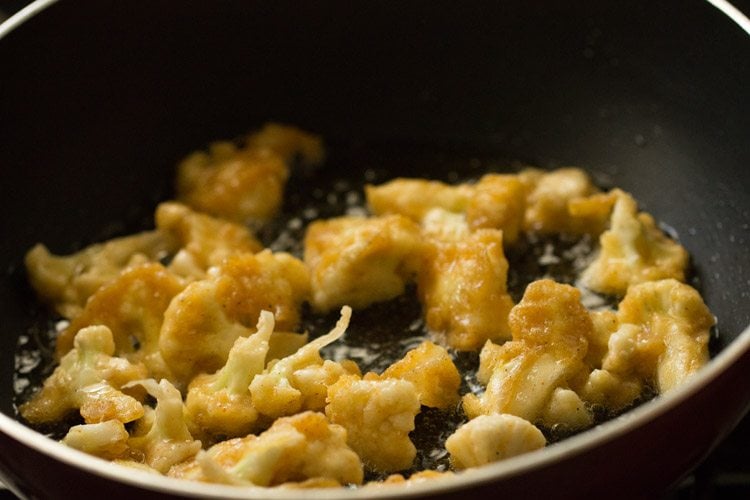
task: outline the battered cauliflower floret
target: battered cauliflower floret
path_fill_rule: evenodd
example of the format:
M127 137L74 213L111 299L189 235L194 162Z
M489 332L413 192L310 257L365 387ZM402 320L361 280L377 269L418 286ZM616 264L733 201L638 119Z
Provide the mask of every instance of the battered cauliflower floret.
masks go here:
M31 400L20 406L19 411L23 418L32 423L47 423L61 420L71 411L79 409L86 423L96 423L114 419L124 422L129 422L140 418L144 412L142 405L134 398L123 393L119 389L128 382L142 378L146 375L146 368L140 364L133 364L125 359L114 357L115 347L111 331L106 326L90 326L79 331L74 340L74 348L60 360L60 364L45 381L41 390L34 395Z
M289 173L288 168L282 157L269 149L239 148L231 142L217 142L210 145L208 152L195 152L188 156L178 165L176 190L178 200L201 212L242 223L265 222L274 216L281 205L283 192Z
M635 200L627 193L619 192L611 218L610 228L600 236L600 250L596 258L584 272L581 280L588 288L601 293L620 296L624 295L630 285L656 280L671 278L681 281L685 279L685 271L688 261L688 254L682 246L667 237L657 226L653 218L648 213L638 213Z
M458 241L443 241L431 240L424 254L424 262L418 278L418 293L423 306L427 327L432 331L445 336L448 345L459 350L477 350L487 339L504 340L509 337L508 314L513 304L506 287L508 263L503 252L502 232L494 229L479 229Z
M643 393L644 385L638 377L631 375L621 376L604 369L594 369L588 376L583 386L579 388L577 392L586 403L599 406L616 412L624 409L633 404L639 396Z
M174 251L174 243L159 232L149 231L133 235L113 239L103 243L91 245L76 253L66 256L52 255L44 245L37 244L25 255L25 263L30 282L41 299L51 304L59 314L67 318L74 318L81 312L89 297L103 285L117 277L122 270L130 266L158 259Z
M324 410L331 422L343 426L348 432L347 442L367 466L377 471L388 472L406 469L410 467L416 456L416 449L408 435L414 428L414 420L420 409L419 399L415 385L408 381L396 379L364 380L354 375L341 377L337 382L328 388L328 404Z
M304 164L313 165L323 161L324 153L320 138L293 127L276 124L268 124L261 130L247 137L242 147L227 141L212 143L208 152L195 152L183 160L178 166L176 188L179 200L200 211L216 216L242 223L266 222L277 213L282 201L283 192L289 173L289 164L298 157Z
M588 175L582 170L578 168L563 168L546 172L537 169L527 169L519 173L519 179L526 187L527 193L524 230L543 233L551 233L570 232L573 228L568 206L569 202L575 199L589 196L597 192Z
M420 179L399 178L377 186L369 185L365 186L365 192L369 208L374 215L398 214L406 216L416 222L420 222L429 211L435 208L440 208L450 212L461 213L465 212L473 191L470 186L465 184L454 186L437 181L432 181Z
M347 431L342 427L328 422L323 414L314 412L305 412L276 420L270 428L258 436L251 435L222 442L199 454L196 460L175 466L169 471L169 476L197 480L244 485L273 486L291 482L324 481L324 486L331 486L330 480L339 485L361 484L363 480L363 468L359 457L347 446Z
M635 375L654 384L659 393L664 393L680 385L708 362L708 342L711 328L715 323L715 319L696 290L690 286L671 279L643 283L630 288L618 308L618 319L621 327L610 337L609 350L603 362L603 368L619 376Z
M505 174L489 174L482 177L477 184L473 186L473 193L467 204L466 217L468 224L472 230L483 228L502 229L503 237L505 245L513 244L517 240L523 225L526 203L526 193L524 185L517 176Z
M424 341L416 348L411 350L400 360L389 366L380 377L384 379L391 378L406 380L412 382L416 388L419 399L421 405L437 408L450 408L455 406L459 399L458 391L461 383L461 376L447 351L442 347L428 341Z
M196 374L213 372L225 364L229 351L237 338L250 335L262 309L270 310L274 315L278 330L291 331L298 325L301 303L309 297L310 288L308 271L302 262L288 254L265 250L257 254L240 254L229 257L206 279L193 282L172 300L164 315L164 319L159 338L159 348L178 384L187 384Z
M163 379L158 383L152 379L146 379L129 383L127 387L143 386L150 396L156 398L156 408L140 420L136 422L136 426L132 436L128 441L129 447L142 453L146 464L150 467L162 473L166 473L172 465L185 461L195 456L201 449L201 442L193 439L188 429L184 413L184 407L181 394L168 380Z
M465 214L452 212L439 208L434 208L427 212L420 223L422 235L427 241L445 243L457 243L469 237L471 231L467 222Z
M483 465L508 458L542 448L546 445L546 439L540 430L528 421L513 415L503 414L481 415L458 428L452 435L447 438L445 445L451 456L452 465L457 469L464 469Z
M217 373L197 375L189 385L185 406L185 412L191 434L205 442L210 441L213 436L234 437L246 435L254 430L258 415L253 405L249 389L252 379L263 371L269 347L269 341L274 328L273 315L267 311L262 311L257 326L257 332L247 337L238 337L228 355L227 363Z
M321 137L302 130L296 127L277 123L267 123L260 130L250 134L246 139L246 144L248 148L272 150L282 158L287 164L291 164L298 159L303 165L313 166L322 163L325 157L325 151Z
M401 215L368 218L351 216L313 222L308 228L304 242L304 261L310 270L312 287L312 304L317 310L327 311L345 304L355 308L363 308L373 303L391 299L403 293L407 283L413 279L418 269L422 245L418 225Z
M263 373L254 377L250 385L250 391L256 411L268 417L275 418L296 413L305 410L324 410L328 387L344 375L351 374L359 375L359 370L355 363L351 362L338 363L320 358L319 349L339 339L345 332L351 318L351 309L346 306L341 311L341 317L334 328L327 334L313 340L291 355L270 364Z
M470 229L488 228L503 229L507 243L512 243L516 241L523 222L526 197L524 184L515 175L489 174L484 176L475 184L467 184L450 185L437 181L400 178L378 186L367 185L365 190L370 210L376 215L391 214L400 214L406 216L419 223L424 223L425 218L431 211L438 209L449 213L464 215Z
M59 357L64 355L73 347L73 339L80 329L94 325L105 325L112 331L117 356L125 357L132 362L141 362L148 368L150 376L169 377L169 372L159 350L159 337L164 314L172 299L185 287L184 283L161 265L156 263L145 263L125 270L118 276L95 292L89 299L83 310L58 337L55 351Z
M396 486L400 488L409 487L415 484L423 483L427 481L450 477L455 474L451 471L423 470L411 474L408 479L401 474L392 474L383 480L381 481L370 481L365 484L365 487L370 488L374 488L391 487Z
M569 226L566 231L574 234L588 234L594 236L598 236L607 229L609 223L613 208L621 192L618 188L605 193L597 193L584 197L574 198L568 201Z
M580 302L580 292L575 288L548 280L540 280L529 284L521 302L511 310L509 321L513 339L499 347L488 342L480 354L479 380L486 384L486 390L480 397L469 393L463 399L464 410L471 419L482 414L504 413L511 414L548 427L559 424L575 430L591 423L591 415L584 419L579 412L588 412L581 403L580 409L570 404L570 393L555 394L558 388L567 389L586 368L583 362L587 351L588 339L592 334L593 326L588 312ZM563 403L568 412L556 411ZM555 401L560 396L567 398L563 401Z
M188 279L203 279L210 267L220 265L226 257L240 253L256 253L263 248L246 226L193 211L185 205L175 202L164 202L157 207L155 215L156 227L177 242L180 249L173 257L169 265L170 271Z
M129 435L122 422L118 420L109 420L99 423L78 425L71 427L61 442L66 445L92 455L109 460L113 460L126 456L129 449L128 443Z

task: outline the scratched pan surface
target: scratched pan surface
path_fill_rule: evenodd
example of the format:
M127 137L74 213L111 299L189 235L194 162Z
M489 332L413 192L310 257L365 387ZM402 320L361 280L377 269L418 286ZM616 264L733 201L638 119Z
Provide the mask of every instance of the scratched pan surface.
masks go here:
M64 1L51 6L0 40L0 270L0 476L20 495L43 498L106 491L113 496L243 496L249 492L214 486L195 486L124 471L66 449L14 421L13 364L18 337L34 331L46 320L25 283L20 264L24 252L39 240L61 254L91 242L144 227L155 204L171 195L172 166L187 152L215 139L237 136L269 120L292 123L325 136L331 154L326 167L290 183L289 197L308 195L310 189L343 177L356 185L369 170L384 179L392 175L465 176L524 163L543 166L580 165L604 185L617 185L633 193L644 208L672 227L692 255L696 279L719 322L715 360L698 378L674 395L648 403L626 416L546 449L449 480L410 488L410 495L503 494L511 497L600 493L628 497L663 491L696 465L739 420L750 402L750 334L744 332L750 323L750 175L747 168L750 157L750 36L706 1L572 1L438 2L221 2L156 2L140 5L110 1ZM315 497L401 495L405 492L343 491L303 492ZM280 498L291 493L263 492Z

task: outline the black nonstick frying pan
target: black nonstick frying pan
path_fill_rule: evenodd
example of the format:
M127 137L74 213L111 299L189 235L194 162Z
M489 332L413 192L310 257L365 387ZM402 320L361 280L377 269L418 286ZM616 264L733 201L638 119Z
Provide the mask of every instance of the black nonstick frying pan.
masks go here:
M19 494L37 499L107 492L107 496L240 496L248 493L225 487L186 484L121 469L64 448L14 421L14 354L19 336L42 328L45 319L26 283L21 263L25 251L40 240L57 253L68 253L88 243L145 227L156 202L170 197L174 164L185 154L215 139L235 137L270 120L292 123L322 135L330 146L328 166L290 188L300 190L338 176L358 181L366 168L388 176L423 175L444 180L455 169L467 176L520 163L551 167L574 164L588 169L602 186L617 185L634 194L643 208L670 226L693 257L694 279L718 320L715 359L693 382L620 418L547 449L445 480L398 491L262 492L270 496L363 497L373 495L459 495L491 493L511 498L607 494L614 497L657 496L695 466L739 421L750 403L750 91L750 38L740 25L707 1L508 0L495 2L261 2L132 2L63 0L52 4L0 39L0 477Z

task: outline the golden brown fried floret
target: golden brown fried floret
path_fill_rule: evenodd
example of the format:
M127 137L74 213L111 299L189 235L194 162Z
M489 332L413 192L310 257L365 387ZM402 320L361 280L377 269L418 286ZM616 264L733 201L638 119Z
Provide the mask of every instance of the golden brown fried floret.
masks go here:
M505 414L480 415L459 427L445 442L446 448L450 454L453 467L459 470L483 465L508 458L542 448L546 445L546 439L540 430L528 421L516 416Z
M323 484L330 486L332 480L339 484L362 484L363 470L359 457L346 445L347 433L343 427L328 422L323 414L314 412L305 412L289 417L279 418L269 429L258 436L251 435L222 442L199 454L196 460L175 466L169 471L169 476L205 481L243 485L272 486L295 482L303 483L308 480L328 480Z
M425 215L431 210L437 208L456 213L464 213L472 193L471 187L464 184L453 186L442 182L419 179L399 178L377 186L368 185L364 188L369 208L376 215L398 214L406 216L416 222L421 222Z
M164 314L171 301L185 286L183 282L158 263L145 263L127 269L108 283L104 285L91 296L83 310L58 337L55 351L59 357L64 355L73 347L73 339L80 329L93 325L105 325L111 330L114 338L116 355L124 357L133 362L142 362L148 369L152 377L167 377L169 373L159 350L159 336Z
M708 361L708 344L710 328L715 324L715 319L696 290L687 285L671 279L643 283L630 288L618 308L619 329L610 337L609 350L603 362L603 368L620 376L637 375L647 382L652 382L661 394L681 385Z
M344 333L350 321L351 309L345 305L341 312L341 317L334 328L327 334L313 340L289 356L270 363L264 372L254 377L250 385L250 390L256 410L267 417L276 418L307 410L319 411L324 409L328 387L344 375L351 374L359 375L359 370L356 364L350 361L339 363L322 359L318 350L339 339Z
M255 253L262 250L262 246L250 232L246 226L197 212L180 203L174 202L164 202L157 207L155 215L156 227L175 241L179 249L170 262L169 270L183 277L193 279L203 279L210 267L220 265L226 257L240 253Z
M592 334L593 327L589 314L580 301L580 292L575 288L548 280L540 280L529 284L521 302L511 310L509 321L513 339L499 347L488 342L481 352L478 376L481 382L486 383L486 391L480 396L469 394L463 398L464 410L471 419L481 414L505 413L515 415L530 421L548 426L559 424L573 428L579 428L591 423L591 417L581 400L574 401L574 391L561 392L556 389L568 389L571 382L586 368L583 362L587 352L588 339Z
M437 181L400 178L378 186L367 185L365 189L370 210L376 215L391 214L401 214L417 222L423 223L427 214L436 209L450 213L464 215L471 230L482 228L503 229L507 243L512 243L516 241L523 222L526 199L525 185L515 175L489 174L484 176L475 184L467 184L450 185Z
M407 282L412 281L418 269L422 245L418 225L401 215L388 216L369 218L350 216L315 222L309 226L305 238L304 261L310 270L312 287L312 304L318 310L327 311L345 304L355 308L363 308L373 303L391 299L403 293Z
M168 380L163 379L158 383L152 379L146 379L129 383L128 387L142 386L156 401L156 408L148 413L137 422L132 435L128 442L129 447L142 453L145 464L161 473L165 473L175 464L188 460L201 450L201 442L193 439L188 429L184 413L184 407L181 394Z
M146 376L146 368L140 364L133 364L125 359L114 357L115 347L111 331L106 326L92 326L80 330L75 336L73 349L64 356L51 376L46 379L41 390L34 395L31 400L20 406L19 411L23 418L32 423L45 423L60 420L73 410L79 409L86 423L95 423L113 419L128 422L138 419L143 415L143 407L136 399L121 392L120 388L126 383Z
M191 154L179 164L177 172L177 194L179 200L200 211L216 216L242 223L265 222L276 214L281 204L285 184L289 175L289 164L297 158L310 165L323 161L324 153L320 138L293 127L276 124L268 124L261 130L248 136L242 146L226 141L212 143L208 152L199 151Z
M419 399L421 405L437 408L451 408L459 401L458 391L461 383L461 376L447 351L442 347L428 341L424 341L418 347L407 352L404 357L388 367L379 378L393 378L407 380L413 383L417 391Z
M212 441L216 436L231 437L243 436L255 430L258 413L254 407L249 389L252 379L264 370L271 335L274 328L273 315L267 311L262 311L256 327L257 331L248 337L239 337L229 352L227 362L220 370L213 374L200 374L190 382L185 403L185 414L191 434L205 443Z
M370 481L365 484L365 487L370 488L374 488L391 487L396 486L402 488L408 488L412 485L434 480L454 476L453 472L449 470L444 471L430 470L424 470L413 473L407 479L401 474L392 474L381 481Z
M594 194L597 190L586 173L578 168L562 168L547 172L537 169L527 169L519 173L519 179L525 185L527 193L524 228L528 231L547 233L571 232L572 226L568 205L570 201Z
M61 442L70 447L107 460L113 460L127 456L129 448L127 443L129 435L122 422L118 420L107 420L99 423L78 425L71 427Z
M25 263L31 284L42 299L52 305L58 313L67 318L73 318L81 312L89 297L103 285L117 277L121 271L127 267L159 259L174 250L174 243L156 230L113 239L103 243L91 245L76 253L66 256L54 256L41 244L36 245L26 254Z
M473 193L467 204L466 213L467 223L472 230L483 228L501 229L503 233L503 240L506 245L515 243L522 229L526 204L526 193L524 185L517 176L506 174L489 174L482 177L472 189Z
M402 470L410 467L416 455L416 450L408 435L414 428L414 420L420 409L419 400L415 386L409 381L396 379L364 380L355 375L342 376L337 382L328 388L328 404L324 410L331 422L343 426L348 432L347 443L361 458L366 465L378 471L387 472Z
M418 278L418 290L428 329L440 335L444 335L449 346L460 350L478 349L487 339L502 340L509 338L508 314L513 304L506 287L508 263L503 252L502 232L494 229L480 229L457 241L443 241L431 240L424 254L424 262Z
M594 236L598 236L607 229L613 208L620 194L620 190L614 189L605 193L596 193L584 197L574 198L568 201L569 226L565 230L570 233L575 234L588 234Z
M257 322L262 309L270 310L274 315L278 330L292 330L298 325L301 303L309 297L310 286L308 273L303 263L289 254L281 253L274 254L267 250L256 254L241 254L229 257L206 279L193 282L172 300L164 315L164 322L160 333L159 346L162 355L179 383L186 384L195 375L202 372L212 372L223 366L234 341L241 336L247 336Z
M684 282L684 274L688 261L688 254L682 246L667 237L657 226L653 218L644 212L638 213L635 200L627 193L619 192L612 215L609 229L600 236L600 249L596 258L583 273L582 282L591 289L598 292L612 295L623 296L630 285L656 280L671 278Z
M302 164L314 166L322 163L325 157L324 147L321 137L302 130L293 126L276 123L267 123L259 130L249 135L246 139L247 148L260 149L269 149L279 155L288 165L298 159Z
M276 214L281 204L284 187L289 174L288 168L281 157L270 149L240 148L229 142L219 142L211 145L208 153L198 152L192 153L179 164L177 176L177 199L197 210L216 216L243 223L263 222L268 220Z

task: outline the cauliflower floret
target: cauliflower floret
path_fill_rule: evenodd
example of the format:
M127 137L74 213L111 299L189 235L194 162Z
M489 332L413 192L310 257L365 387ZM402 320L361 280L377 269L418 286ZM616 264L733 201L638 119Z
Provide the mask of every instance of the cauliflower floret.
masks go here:
M418 279L418 290L428 328L436 334L445 335L448 345L459 350L473 350L479 348L487 339L502 340L509 338L508 314L513 304L506 287L508 264L503 252L502 232L494 229L479 229L458 241L446 241L430 240Z
M380 377L384 379L393 378L407 380L413 383L416 389L421 405L438 408L451 408L459 401L458 391L461 383L461 376L447 351L442 347L428 341L424 341L416 348L411 350L400 360L389 366Z
M274 317L269 311L262 311L259 318L256 332L248 337L238 337L228 355L227 364L214 374L204 374L196 376L189 386L185 404L186 418L192 435L200 438L205 442L217 435L231 437L246 435L254 430L258 415L252 403L249 387L252 379L263 371L269 347L269 341L274 328Z
M420 222L429 211L435 208L440 208L450 212L461 213L465 211L472 194L472 190L470 186L464 184L453 186L437 181L431 181L420 179L399 178L377 186L369 185L365 186L365 192L369 208L375 215L398 214L406 216L416 222Z
M656 225L655 221L649 214L637 212L636 201L627 193L619 192L611 218L610 228L600 236L600 250L596 258L583 273L582 282L589 288L597 292L621 296L627 291L628 286L648 281L671 278L684 282L684 274L688 261L688 254L682 246L667 237Z
M327 388L342 376L350 373L359 374L357 366L352 362L337 363L320 358L319 350L340 338L345 332L351 318L351 308L344 306L341 311L341 317L334 328L327 334L315 339L289 356L270 364L263 373L254 377L250 385L250 390L256 410L267 417L275 418L296 413L303 410L321 410L325 407Z
M230 142L218 142L210 145L209 152L195 152L188 156L178 165L176 190L178 200L197 210L213 215L242 223L265 222L276 214L281 204L284 187L289 174L288 168L281 156L268 149L245 148L241 149Z
M604 369L594 369L588 376L584 384L578 391L582 399L588 403L592 404L615 411L620 411L629 406L643 393L643 383L637 378L633 376L622 377Z
M138 264L159 259L174 250L174 243L158 231L149 231L134 235L113 239L103 243L91 245L76 253L66 256L54 256L41 243L35 246L25 255L25 263L30 282L40 297L51 304L59 314L67 318L74 318L81 312L88 298L103 285L116 278L123 269Z
M503 237L505 245L512 244L517 240L523 225L526 201L526 192L523 184L516 175L489 174L482 177L473 188L473 193L467 204L466 213L467 222L471 229L487 228L502 229Z
M95 456L109 460L117 459L126 455L129 449L127 442L129 435L122 422L118 420L109 420L99 423L78 425L71 427L62 441L63 444Z
M585 360L586 364L593 368L601 368L603 359L607 352L610 336L618 329L619 325L616 312L611 310L602 310L600 311L591 311L590 315L592 322L592 330L591 335L588 339L588 348Z
M359 457L346 445L347 433L343 427L328 422L323 414L314 412L305 412L290 417L280 418L266 431L258 436L251 435L222 442L199 454L196 460L175 466L169 471L169 476L197 480L245 485L272 486L292 482L305 482L309 480L330 480L323 483L329 487L331 480L339 484L362 484L363 470Z
M73 339L80 329L93 325L105 325L112 331L117 356L125 357L132 362L142 362L148 369L151 376L166 377L170 374L158 349L159 336L164 313L171 301L184 287L183 282L158 263L146 263L125 270L110 282L104 285L91 296L83 310L58 337L56 347L57 356L63 356L73 347Z
M427 212L420 223L422 236L431 241L447 243L458 243L470 236L471 231L467 222L465 214L452 212L439 208L434 208Z
M460 427L446 439L445 446L451 456L452 465L459 470L483 465L542 448L546 445L546 439L540 430L528 421L513 415L503 414L481 415Z
M288 164L298 157L306 164L316 164L323 160L324 152L319 138L295 128L276 124L268 124L262 130L247 137L244 146L239 147L234 143L226 141L211 144L207 153L200 151L191 154L178 165L176 188L179 200L200 211L216 216L243 223L265 222L275 215L281 205L283 192L289 173Z
M647 382L653 382L660 393L666 392L681 384L703 366L708 360L708 344L710 328L715 324L715 319L696 290L690 286L671 279L643 283L630 287L618 310L619 329L610 337L609 350L603 361L603 368L619 376L637 375Z
M383 472L402 470L410 467L416 455L416 449L408 435L414 428L414 420L421 408L415 386L410 381L394 379L372 380L363 380L355 375L342 376L337 382L328 388L328 404L325 409L326 414L333 423L341 425L347 430L349 446L358 454L366 465L375 470Z
M370 481L365 484L365 488L375 488L392 487L407 488L414 484L422 483L433 480L450 477L455 474L451 471L423 470L411 474L407 480L402 474L391 474L383 480Z
M620 194L620 190L614 189L606 193L597 193L584 197L574 198L568 201L569 225L566 230L571 233L576 234L586 234L598 236L607 229L613 208Z
M251 134L246 139L247 148L264 149L270 149L282 157L287 164L291 164L296 160L300 160L303 165L315 166L323 162L325 155L322 139L318 136L304 131L296 127L277 123L269 123L264 125L262 129Z
M557 423L573 429L579 428L583 420L577 412L562 413L549 410L556 388L567 389L569 384L587 368L583 362L587 351L588 339L592 334L593 326L589 314L580 301L580 291L570 286L556 283L550 280L538 280L528 286L521 302L510 311L509 322L513 340L500 346L495 346L488 341L480 355L479 379L487 385L485 392L480 397L469 393L463 399L464 410L471 419L481 414L508 413L550 427ZM572 405L565 406L573 410ZM557 420L550 421L551 416Z
M527 194L524 227L527 231L550 233L570 232L573 228L569 211L568 205L571 200L588 196L594 194L597 190L586 173L578 168L562 168L553 171L547 172L536 169L527 169L519 173L519 179L526 187Z
M185 205L175 202L164 202L157 207L155 215L156 227L177 241L180 249L174 256L169 265L169 270L185 278L202 279L210 267L220 265L227 256L240 253L255 253L262 250L262 246L254 237L246 226L193 211Z
M146 376L146 368L140 364L133 364L125 359L114 357L115 347L111 331L105 326L90 326L79 331L74 340L74 348L60 360L60 364L45 381L42 389L33 396L31 400L20 406L19 411L23 418L32 423L54 422L63 418L72 410L79 409L86 423L95 423L115 419L125 422L133 421L141 417L144 411L142 406L136 399L122 393L119 389L127 382Z
M314 222L308 227L304 242L304 261L310 270L313 295L312 304L318 310L327 311L345 304L355 308L363 308L373 303L391 299L403 293L407 282L413 279L418 269L421 244L419 228L415 223L400 215L389 215L381 217L369 218L350 216Z
M281 330L292 330L298 324L301 304L309 295L310 285L308 271L302 262L285 253L273 253L265 250L257 254L240 254L229 257L206 279L193 282L174 298L165 312L159 339L159 349L179 384L186 384L195 374L213 372L225 364L229 351L237 338L241 336L248 336L257 322L261 310L269 308L276 318L276 327Z
M525 204L525 186L515 175L488 174L484 176L475 184L466 183L453 186L437 181L430 181L419 179L397 179L378 186L367 185L365 190L370 210L377 215L390 214L400 214L424 224L425 218L431 211L437 209L454 214L464 215L471 230L482 228L503 229L507 243L516 242L523 220Z
M184 413L184 406L180 392L168 380L163 379L158 383L152 379L146 379L128 383L126 387L142 386L157 402L155 410L137 422L133 435L127 442L130 447L143 453L145 463L150 467L162 473L166 473L172 465L188 460L201 450L201 442L193 439L188 429Z

